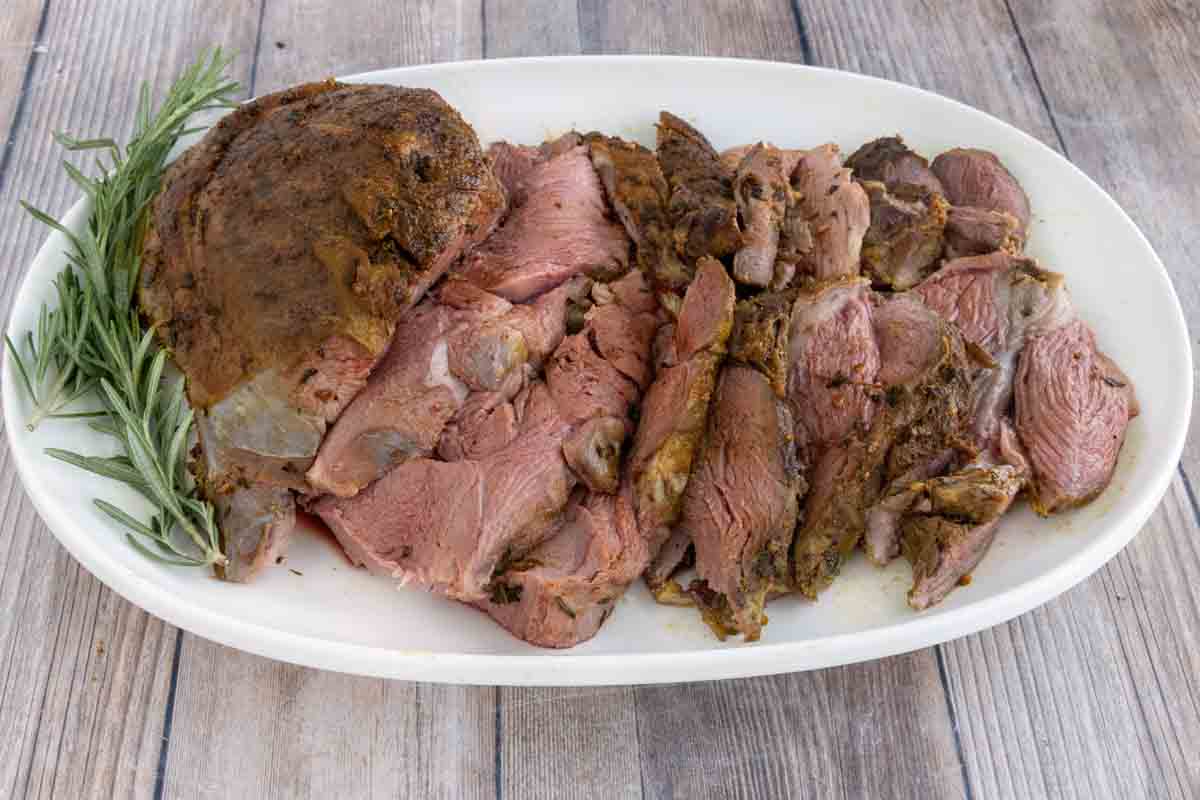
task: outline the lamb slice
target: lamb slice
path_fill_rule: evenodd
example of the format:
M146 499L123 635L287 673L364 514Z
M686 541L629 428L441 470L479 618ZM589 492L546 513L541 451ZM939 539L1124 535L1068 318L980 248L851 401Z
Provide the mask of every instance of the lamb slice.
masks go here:
M479 460L444 462L422 457L400 464L353 498L326 497L313 506L353 560L376 574L389 575L456 599L479 600L487 596L487 586L501 561L527 552L553 533L554 520L565 506L576 481L560 454L562 442L571 430L544 384L534 383L517 398L521 426L518 436L506 447Z
M1015 262L1009 253L993 252L986 255L957 258L946 262L942 267L913 290L927 306L948 321L956 324L967 339L985 350L994 357L1005 349L1008 339L1011 275Z
M915 610L924 610L941 601L957 586L969 581L969 575L989 549L1002 516L1024 484L1024 478L1018 469L1008 464L987 468L972 468L918 484L914 488L921 498L917 503L922 512L904 518L902 545L904 554L913 569L913 585L908 594L908 602Z
M868 280L849 278L826 283L799 293L795 303L790 329L787 394L796 423L797 444L807 463L813 463L819 452L857 431L864 431L869 427L874 409L872 398L881 362L871 323L872 310Z
M789 351L793 310L796 304L797 292L790 291L762 293L739 302L736 307L734 324L729 343L729 360L752 366L766 377L777 396L785 397L789 367Z
M870 206L866 193L850 176L850 170L842 166L838 146L827 144L807 151L800 159L791 179L795 214L808 224L813 245L795 266L796 272L810 275L819 281L858 275L863 238L870 225ZM785 221L785 229L791 233L793 225Z
M630 492L618 495L590 493L573 497L564 515L560 531L492 581L490 598L475 604L517 637L540 647L567 648L592 638L612 612L618 599L646 564L645 544L634 520Z
M329 431L305 477L315 490L350 497L399 462L432 453L443 428L469 393L466 385L451 373L447 335L462 319L452 307L431 300L416 308L399 326L388 354L370 377L367 384Z
M742 245L734 257L732 274L736 281L762 289L772 282L781 227L789 200L789 172L785 171L783 154L776 148L759 143L748 152L738 166L733 186L734 193L744 226Z
M870 203L870 226L864 236L862 250L863 271L878 285L898 290L908 289L916 285L934 269L943 249L943 231L947 221L948 206L940 194L932 193L922 187L904 183L892 191L881 182L867 181L861 183Z
M489 145L486 155L491 171L504 188L509 202L518 194L520 184L543 159L539 148L525 145L515 145L500 140Z
M679 516L682 499L705 428L710 400L733 323L735 290L721 263L708 258L699 261L696 279L689 288L681 308L673 342L667 347L670 357L660 367L641 404L639 423L625 469L633 486L633 499L637 525L647 539L650 558L657 557ZM656 595L663 586L650 585ZM655 573L674 571L665 567Z
M580 274L603 278L624 274L628 266L629 242L621 226L608 218L602 187L589 158L587 147L578 146L536 165L521 181L508 215L501 227L479 246L465 256L459 275L476 285L513 302L524 302Z
M901 293L877 305L873 321L882 365L877 378L892 401L901 397L892 387L921 386L927 408L913 415L910 423L897 430L883 466L883 484L879 501L868 510L863 545L869 559L883 566L900 553L900 520L916 498L913 483L940 475L960 455L974 456L968 427L970 420L969 392L958 393L962 386L955 378L940 384L938 372L945 363L953 374L970 373L962 379L972 385L980 369L972 370L969 355L965 363L955 357L960 348L965 355L970 344L961 341L947 349L946 339L961 340L961 335L912 293Z
M932 194L945 195L944 190L938 178L930 168L927 160L907 147L900 136L878 138L863 145L846 160L846 166L853 171L855 178L864 181L875 181L883 183L889 191L894 192L902 186L921 187Z
M983 255L997 251L1005 251L1015 255L1022 251L1024 244L1019 220L1006 211L964 206L951 206L946 217L945 228L945 258L952 259L969 256Z
M671 192L668 210L672 222L675 249L685 261L694 262L703 256L722 258L733 254L741 245L742 239L737 217L737 206L733 191L734 172L727 168L706 138L688 123L673 114L662 111L657 128L657 157Z
M705 444L688 483L679 528L687 532L695 546L697 575L705 585L694 592L707 612L704 616L721 639L734 632L743 634L747 641L756 641L765 622L764 607L771 582L786 583L789 579L788 552L795 526L803 481L795 454L790 413L761 372L749 367L730 364L722 370L712 402Z
M880 340L882 400L867 434L829 448L817 464L803 524L792 547L797 588L811 598L831 582L868 529L868 512L881 498L884 487L919 469L931 470L950 450L969 445L972 385L980 365L958 330L922 306L917 298L902 294L883 304L876 314L875 331ZM887 552L893 545L882 541L879 552Z
M944 189L943 195L954 206L964 206L1006 212L1019 222L1018 236L1023 240L1027 233L1030 219L1030 203L1022 187L997 157L989 151L971 148L956 148L938 155L931 167Z
M638 144L599 134L589 134L587 138L592 162L613 208L636 246L638 265L658 292L680 298L694 275L694 268L680 259L674 248L673 230L668 212L670 190L654 153Z
M1098 350L1092 330L1082 320L1076 319L1064 325L1031 337L1021 352L1016 377L1016 429L1030 459L1033 474L1032 505L1039 514L1046 515L1082 505L1096 497L1110 482L1129 422L1137 408L1131 405L1129 380Z

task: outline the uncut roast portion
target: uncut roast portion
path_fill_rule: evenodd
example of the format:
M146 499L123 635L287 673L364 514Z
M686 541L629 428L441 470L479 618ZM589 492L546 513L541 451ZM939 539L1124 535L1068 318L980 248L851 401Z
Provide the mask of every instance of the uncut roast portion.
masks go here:
M835 143L785 149L762 141L718 151L693 123L663 111L653 148L600 133L570 133L536 146L496 141L484 150L463 118L431 90L327 82L298 87L248 103L225 118L171 167L151 210L139 294L141 308L185 375L198 422L197 483L217 510L227 564L220 577L244 582L283 558L298 512L323 520L352 561L377 575L481 609L517 637L544 647L571 647L595 635L628 587L641 575L658 602L696 608L717 636L760 637L768 603L786 595L814 602L858 550L880 566L903 556L914 571L909 605L925 610L966 581L998 533L1000 518L1023 493L1041 515L1089 502L1109 484L1136 401L1132 386L1073 309L1063 279L1022 254L1030 232L1030 199L996 155L964 146L927 160L895 136L870 141L845 160Z

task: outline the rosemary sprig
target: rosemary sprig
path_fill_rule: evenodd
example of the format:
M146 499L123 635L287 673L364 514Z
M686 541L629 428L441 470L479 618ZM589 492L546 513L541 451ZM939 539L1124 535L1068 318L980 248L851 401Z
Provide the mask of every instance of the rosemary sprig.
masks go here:
M90 427L117 439L124 454L107 459L51 448L46 453L70 464L129 485L153 504L155 510L147 523L101 499L94 500L99 509L126 528L128 541L147 556L172 564L199 566L224 564L213 506L200 496L186 466L194 415L185 400L183 381L162 378L168 352L155 346L153 331L143 327L133 303L148 206L158 191L169 154L180 138L196 131L186 125L195 112L228 106L239 85L224 75L230 61L217 47L194 63L175 81L156 112L152 106L149 85L142 84L132 138L123 149L112 138L78 139L56 133L56 139L70 151L100 150L96 177L89 177L67 162L63 167L91 202L85 230L75 234L45 212L22 202L32 216L64 235L69 240L68 265L56 278L57 307L42 306L36 328L24 337L25 353L6 337L12 363L33 405L29 429L50 418L95 417ZM65 410L84 396L97 396L104 410L71 412ZM178 541L174 531L183 530L194 547Z

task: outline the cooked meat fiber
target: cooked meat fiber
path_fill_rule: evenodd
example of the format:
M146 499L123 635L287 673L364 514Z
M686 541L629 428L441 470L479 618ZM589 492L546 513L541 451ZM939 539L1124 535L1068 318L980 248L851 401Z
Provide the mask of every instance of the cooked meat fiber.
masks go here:
M1018 234L1022 241L1027 234L1030 217L1029 200L1021 186L995 155L987 151L970 148L955 148L939 155L932 164L932 169L942 184L946 199L954 206L962 206L1008 213L1019 222Z
M819 281L842 277L858 275L863 238L870 224L870 206L865 192L850 176L850 170L842 166L837 145L829 144L804 152L792 174L793 207L784 223L784 231L790 237L799 234L796 222L807 223L812 246L806 251L790 246L784 250L795 250L799 259L794 266L796 272L810 275Z
M927 306L949 321L956 323L966 338L991 356L996 368L980 374L973 390L975 414L974 430L977 445L983 453L995 449L1004 419L1009 413L1018 354L1031 332L1057 327L1074 316L1061 277L1038 268L1035 261L996 251L990 255L954 259L914 290Z
M763 289L770 284L774 275L781 226L789 200L789 173L785 172L784 156L778 149L759 143L748 152L738 166L734 183L734 192L744 225L743 244L734 257L732 275L738 282Z
M915 505L922 512L907 516L903 523L903 551L913 570L914 582L907 601L915 610L924 610L939 602L966 579L986 553L992 542L1001 517L1008 509L1025 481L1017 469L1008 465L987 468L974 468L914 485L913 490L920 498Z
M513 302L524 302L580 273L606 280L623 274L628 267L629 241L620 225L609 218L602 188L585 146L575 146L536 164L519 178L510 194L510 210L501 228L466 256L460 275L476 285Z
M639 395L639 386L601 356L608 345L591 343L608 335L591 324L606 306L598 306L590 311L583 330L562 340L546 367L546 381L530 379L511 402L516 434L502 446L475 457L448 462L418 457L400 464L352 498L327 497L314 506L353 559L377 574L391 575L458 599L475 602L487 598L493 576L559 531L560 517L574 488L583 480L594 481L604 470L589 462L582 476L573 470L565 452L575 449L571 459L578 466L582 452L589 447L620 450L626 433L623 425L595 430L590 421L601 416L626 420ZM629 310L621 335L642 334L641 350L648 361L653 328L636 322L640 312ZM600 444L605 433L613 438Z
M959 331L925 309L915 298L899 294L878 311L874 329L879 337L881 400L868 433L828 449L815 467L804 522L792 547L797 589L812 598L831 581L867 530L868 512L881 497L881 489L945 457L945 453L968 443L972 380L978 367Z
M943 249L943 231L946 225L949 208L942 196L920 187L904 184L890 192L883 183L871 181L861 183L870 201L871 223L863 239L862 254L863 271L878 285L903 290L913 287L934 269Z
M669 345L662 345L663 359L658 376L641 402L640 425L615 496L595 490L575 496L564 515L560 531L496 579L491 600L482 606L504 626L526 640L544 646L565 647L593 636L627 586L651 564L676 521L695 453L702 438L713 382L731 325L734 287L718 262L702 258L695 282L688 289ZM622 304L646 307L647 292L631 292L628 279L611 286ZM663 572L664 583L673 571L674 563Z
M734 172L727 168L706 138L690 124L664 110L660 115L657 131L657 156L671 192L669 208L676 251L688 261L693 262L705 255L720 258L731 255L742 245L733 188Z
M635 522L628 496L577 492L568 505L559 531L492 582L491 597L475 604L517 637L541 647L567 648L592 638L615 608L617 600L646 564L645 544Z
M773 391L780 397L786 396L790 363L791 327L798 294L794 289L781 292L762 293L741 301L736 306L734 323L729 345L729 359L755 368L766 377Z
M638 144L599 134L589 134L587 139L592 162L615 211L637 248L637 263L660 294L676 298L674 303L668 299L665 305L677 312L677 305L693 276L694 268L683 262L675 251L672 225L668 210L670 191L654 153Z
M1016 427L1033 469L1033 509L1044 515L1087 503L1109 484L1130 418L1137 413L1131 385L1114 363L1098 351L1092 331L1082 320L1076 319L1058 328L1032 336L1021 352L1016 378Z
M864 181L882 182L889 191L896 192L902 187L920 187L932 194L944 195L945 191L938 178L930 168L927 160L908 148L899 136L879 138L863 145L846 160L846 166L852 170L855 178Z
M790 413L765 376L753 368L730 364L722 370L713 401L704 446L687 486L679 529L685 531L695 546L697 575L705 584L701 605L711 625L722 640L727 633L741 632L749 642L757 639L765 620L763 612L771 582L789 582L788 551L796 523L800 490L803 484L792 441ZM712 594L714 602L702 602Z
M138 301L186 376L205 451L203 488L223 519L224 549L232 556L222 575L244 581L282 552L292 500L283 487L299 488L326 426L364 383L369 370L386 348L395 323L447 269L467 243L485 237L503 210L503 191L488 169L472 129L433 91L386 86L346 86L331 82L299 86L238 107L168 169L163 191L151 206ZM238 498L236 492L259 486L264 489Z
M1004 211L959 206L950 208L945 222L945 259L954 259L967 256L982 255L1000 250L1019 255L1024 245L1019 219Z
M940 475L961 456L974 456L969 426L973 417L970 390L982 370L966 355L970 347L957 331L912 293L896 294L876 307L873 322L882 364L878 379L885 391L889 411L879 412L886 415L903 400L917 406L907 411L910 421L894 433L884 465L879 499L867 512L864 548L871 561L882 566L900 553L900 519L916 499L913 483ZM896 387L915 387L922 389L915 399Z
M398 327L388 354L363 389L331 428L306 476L314 489L344 497L352 496L399 462L432 454L441 437L472 391L502 396L506 402L521 388L524 364L539 365L561 342L567 302L586 288L586 281L571 281L543 295L529 306L515 306L456 277L411 313ZM473 413L481 400L474 398Z
M880 361L871 323L872 312L869 284L865 279L854 278L836 281L800 293L795 303L790 329L787 395L795 420L797 444L806 463L812 464L821 451L853 434L867 431L876 405L872 402Z
M650 558L656 558L671 534L671 528L678 520L683 497L704 432L710 403L720 365L724 359L734 315L734 285L719 262L706 258L699 261L697 276L685 297L666 359L642 402L637 432L625 470L632 483L637 523L647 541ZM650 576L668 576L677 564L655 564ZM658 595L664 586L653 581L650 588ZM686 547L671 548L681 556Z

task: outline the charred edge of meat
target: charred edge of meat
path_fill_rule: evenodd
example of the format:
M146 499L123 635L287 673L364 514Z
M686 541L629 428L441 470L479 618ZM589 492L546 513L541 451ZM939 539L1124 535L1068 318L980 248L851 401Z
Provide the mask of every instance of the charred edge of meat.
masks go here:
M855 178L866 181L877 181L885 184L891 192L904 185L920 187L934 193L943 194L944 190L926 159L907 147L900 136L880 138L864 144L847 159L845 165L853 170Z
M788 349L792 312L797 295L795 290L781 292L761 294L741 301L736 306L734 323L729 343L729 359L757 368L766 377L778 397L785 395L788 369Z
M673 238L676 251L688 262L706 255L721 258L729 256L738 250L742 242L733 190L733 175L705 137L687 122L663 110L657 128L657 154L662 171L671 189L669 212L674 224Z

